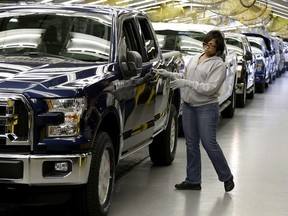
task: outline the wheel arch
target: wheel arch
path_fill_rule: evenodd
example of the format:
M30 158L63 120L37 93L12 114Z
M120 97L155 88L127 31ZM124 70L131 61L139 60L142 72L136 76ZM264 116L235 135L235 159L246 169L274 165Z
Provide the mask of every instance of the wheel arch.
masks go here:
M107 112L103 117L99 126L98 132L99 131L104 131L108 133L112 141L115 153L115 161L117 165L119 159L120 143L120 136L119 136L121 132L120 131L120 123L119 118L115 112L109 111L111 112Z
M104 94L95 101L98 101L94 104L95 112L95 113L99 113L98 114L97 120L94 120L98 123L94 124L93 140L95 140L99 131L102 131L107 132L113 144L115 155L115 161L117 165L119 158L119 154L121 150L121 147L123 143L122 141L123 127L123 122L122 113L120 105L120 102L115 98L113 94L105 92L107 93L105 94ZM102 102L105 101L105 103ZM94 144L97 145L97 143ZM90 142L93 143L95 142Z
M172 104L174 104L179 115L181 103L181 93L179 89L177 89L175 90L174 91L172 99Z

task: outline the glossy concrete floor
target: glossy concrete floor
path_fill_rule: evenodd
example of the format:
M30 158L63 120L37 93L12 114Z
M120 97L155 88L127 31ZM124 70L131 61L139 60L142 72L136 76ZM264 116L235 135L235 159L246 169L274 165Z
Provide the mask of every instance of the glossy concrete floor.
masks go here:
M246 108L237 108L233 119L220 119L217 138L225 154L235 178L235 189L229 193L225 193L223 183L219 182L212 166L206 154L202 148L202 191L176 191L174 185L185 179L186 155L184 137L179 138L177 153L174 163L167 167L154 167L148 157L147 149L121 162L117 172L117 181L111 209L109 216L273 216L288 216L288 83L288 71L280 77L276 79L264 94L256 94L254 99L248 101ZM0 215L5 216L29 214L30 215L42 215L71 216L69 203L62 206L51 206L23 208L15 206L0 206Z

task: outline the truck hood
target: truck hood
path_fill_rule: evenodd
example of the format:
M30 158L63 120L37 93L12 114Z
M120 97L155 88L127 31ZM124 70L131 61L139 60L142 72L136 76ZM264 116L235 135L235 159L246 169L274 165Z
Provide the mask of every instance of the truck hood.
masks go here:
M103 65L99 65L71 60L69 61L57 58L51 57L34 58L28 57L7 57L0 59L0 92L5 93L20 93L32 94L36 97L48 96L61 96L61 91L65 91L65 95L67 95L67 91L74 95L91 84L103 79L106 70L107 64Z

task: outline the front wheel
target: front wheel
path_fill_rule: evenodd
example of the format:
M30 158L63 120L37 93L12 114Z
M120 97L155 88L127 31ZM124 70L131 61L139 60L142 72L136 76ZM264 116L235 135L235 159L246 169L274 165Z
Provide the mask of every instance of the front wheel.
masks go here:
M177 110L173 104L171 106L169 118L168 123L166 129L156 136L153 141L149 146L149 152L150 158L153 164L156 165L164 166L169 165L172 163L175 158L176 150L177 146L178 132L178 114Z
M261 83L257 83L256 85L256 89L257 93L264 93L265 91L265 82Z
M271 73L269 73L269 84L272 84L273 83L273 79Z
M255 81L253 85L251 88L252 88L251 93L250 91L247 95L247 99L254 99L255 93L255 84L256 86Z
M224 109L221 113L221 116L224 118L232 118L234 117L236 102L236 92L235 88L234 88L231 95L230 95L229 99L230 103L228 107Z
M115 161L114 150L110 136L105 132L99 132L96 138L94 146L92 152L92 158L88 181L86 185L82 186L74 195L75 201L75 215L88 216L106 216L110 209L113 191L115 178Z
M246 96L247 92L247 88L246 79L244 79L242 89L243 87L243 90L241 94L237 94L236 97L236 106L239 107L243 108L246 104L247 100Z

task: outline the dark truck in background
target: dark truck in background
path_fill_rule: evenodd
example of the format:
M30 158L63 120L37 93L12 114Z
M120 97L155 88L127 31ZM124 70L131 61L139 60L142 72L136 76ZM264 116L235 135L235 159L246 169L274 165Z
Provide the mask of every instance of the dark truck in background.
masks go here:
M163 68L170 71L179 72L185 68L180 52L174 51L162 54L151 23L145 13L123 8L80 5L71 6L47 4L23 4L0 8L0 183L1 201L8 202L9 198L23 203L36 201L40 203L61 201L72 194L74 213L84 216L100 216L107 215L110 209L114 186L116 166L121 159L143 148L148 146L151 160L155 165L169 165L174 161L177 144L180 100L180 91L172 91L169 87L169 81L155 75L153 69ZM51 191L57 195L49 199Z

